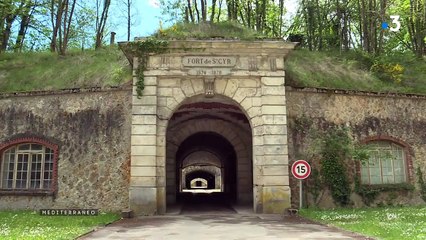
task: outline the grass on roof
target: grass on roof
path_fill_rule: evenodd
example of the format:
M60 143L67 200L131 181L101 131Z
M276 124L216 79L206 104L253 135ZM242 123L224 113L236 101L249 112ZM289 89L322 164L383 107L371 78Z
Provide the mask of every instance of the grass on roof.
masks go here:
M266 37L252 29L243 26L237 23L233 22L219 22L217 23L202 23L198 24L190 23L178 23L166 29L159 29L155 34L154 32L153 37L160 39L174 39L178 40L189 39L229 39L250 40L254 40L263 39Z
M12 53L6 53L0 54L0 92L12 92L42 90L55 90L67 88L101 87L114 86L118 86L131 80L131 72L129 64L123 53L116 48L109 48L96 51L92 50L82 51L71 51L65 56L60 56L54 53L46 52Z
M383 92L426 94L426 60L416 58L410 53L402 53L378 57L374 57L355 51L344 53L329 51L331 52L313 52L303 49L299 49L292 52L286 61L286 81L288 86L305 87L313 87L337 89ZM398 66L398 74L392 71Z

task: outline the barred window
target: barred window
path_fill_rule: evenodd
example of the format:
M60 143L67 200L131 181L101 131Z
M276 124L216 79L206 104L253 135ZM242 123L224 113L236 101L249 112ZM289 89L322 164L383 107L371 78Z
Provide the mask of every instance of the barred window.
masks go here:
M40 144L25 143L25 144L14 145L3 152L2 160L0 163L0 190L25 190L36 191L51 190L53 182L54 154L53 150Z
M404 148L394 143L387 141L374 141L367 144L370 148L369 153L370 157L368 162L367 162L361 166L361 180L363 184L391 184L402 183L407 181L406 166L406 161L405 157Z

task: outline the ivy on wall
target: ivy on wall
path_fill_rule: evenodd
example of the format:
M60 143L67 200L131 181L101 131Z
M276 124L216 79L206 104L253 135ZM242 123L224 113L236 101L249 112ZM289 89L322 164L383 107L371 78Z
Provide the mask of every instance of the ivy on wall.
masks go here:
M394 205L397 197L401 195L407 195L415 189L413 183L386 184L368 185L362 184L359 174L356 170L356 164L368 164L370 157L371 147L367 144L356 143L350 134L350 130L344 127L318 121L303 115L290 122L291 126L294 149L294 153L297 158L305 159L311 163L312 169L312 173L308 181L307 190L311 194L314 206L318 204L324 194L325 189L329 189L332 197L335 203L341 206L352 204L350 200L350 194L355 193L361 197L364 204L368 206L377 201L378 197L388 197L384 200L386 205ZM426 184L420 169L418 167L417 172L418 185L422 199L426 202ZM384 151L383 156L388 158L393 157ZM383 202L376 204L383 205ZM381 193L386 193L386 195L381 195Z
M421 167L418 167L416 173L418 178L418 182L420 189L420 193L423 200L424 201L426 202L426 183L425 183L423 178L423 174L420 168Z
M361 196L365 205L369 206L376 200L380 193L385 192L389 192L393 193L403 191L412 191L414 190L414 186L408 183L390 184L369 185L365 185L361 184L361 179L357 176L355 176L355 183L354 192L355 192L360 196Z
M333 200L340 205L347 205L350 201L350 197L351 191L350 184L348 179L345 161L350 158L350 148L351 141L346 130L338 128L334 128L327 132L322 139L322 145L320 153L322 158L321 163L321 174L326 185L330 189Z
M143 91L145 87L144 78L144 73L147 69L148 57L154 54L161 54L167 52L169 44L169 42L164 40L160 40L152 38L148 38L141 41L137 41L128 43L128 46L133 54L133 56L138 57L138 68L135 70L137 79L136 85L136 89L138 98L142 96Z

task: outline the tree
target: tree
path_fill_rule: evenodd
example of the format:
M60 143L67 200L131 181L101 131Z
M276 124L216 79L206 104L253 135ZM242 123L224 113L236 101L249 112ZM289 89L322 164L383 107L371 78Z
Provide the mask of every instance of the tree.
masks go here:
M408 26L410 38L411 43L413 52L416 56L421 57L426 54L426 48L425 44L426 38L426 4L425 0L410 0L410 14L408 20Z
M108 17L109 8L111 3L111 0L103 0L101 4L101 0L96 0L96 28L95 45L95 49L99 49L102 45L102 41L104 37L104 33L106 24Z
M0 38L1 36L0 43L0 52L2 52L6 50L9 43L10 35L11 37L12 26L17 17L22 11L26 2L26 0L22 0L18 1L14 0L4 0L4 1L0 3Z
M131 35L131 29L134 23L133 20L134 16L133 12L134 6L134 0L121 0L117 1L117 6L120 11L124 16L121 15L122 18L123 16L126 20L127 40L128 41L130 41Z
M25 1L25 3L19 15L20 21L19 27L18 34L16 38L14 47L13 47L15 52L18 51L22 51L24 44L25 37L34 13L39 4L37 0L33 1Z

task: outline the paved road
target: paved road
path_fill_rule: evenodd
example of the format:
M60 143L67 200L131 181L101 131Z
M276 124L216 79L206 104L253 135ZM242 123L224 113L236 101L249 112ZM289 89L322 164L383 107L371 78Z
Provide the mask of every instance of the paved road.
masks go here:
M170 215L138 218L122 220L84 236L80 239L132 239L155 240L206 240L210 239L219 240L248 240L252 239L261 240L271 240L284 239L289 240L304 239L331 240L340 239L344 240L353 239L367 239L359 235L312 223L297 217L284 217L276 215L239 214L237 213L216 214L204 213L202 214Z
M168 214L163 216L144 217L131 219L124 219L85 236L81 240L94 239L131 239L154 240L270 240L284 239L289 240L294 240L298 239L303 240L309 239L326 240L331 240L340 239L344 240L353 239L366 239L365 237L333 228L311 222L296 216L269 215L263 214L254 214L251 206L235 206L226 201L226 196L219 194L204 195L202 194L184 196L184 204L179 206L168 206Z

